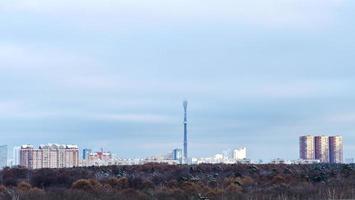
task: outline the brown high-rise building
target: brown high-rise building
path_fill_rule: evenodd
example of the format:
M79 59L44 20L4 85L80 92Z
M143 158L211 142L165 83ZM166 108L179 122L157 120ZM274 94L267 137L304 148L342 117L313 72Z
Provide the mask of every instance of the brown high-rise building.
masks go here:
M26 167L30 169L49 168L65 168L77 166L79 165L79 148L75 145L65 145L50 144L46 145L41 145L38 149L34 149L32 145L25 145L21 146L20 153L20 165Z
M329 153L330 163L342 163L343 161L343 141L342 136L330 136L329 139Z
M343 141L342 136L312 136L309 135L305 136L301 136L300 139L300 159L305 160L318 160L323 163L342 163L343 161Z
M314 154L314 137L310 135L306 135L308 136L302 136L299 138L300 152L300 159L307 160L313 160L315 159Z
M315 152L315 159L318 160L323 163L328 163L329 161L329 141L328 136L315 136L314 139L314 145L315 149L314 154Z

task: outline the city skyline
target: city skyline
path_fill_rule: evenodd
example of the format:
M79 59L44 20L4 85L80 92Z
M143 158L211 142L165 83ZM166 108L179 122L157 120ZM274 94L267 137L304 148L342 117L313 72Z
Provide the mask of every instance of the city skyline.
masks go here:
M170 151L174 148L182 148L182 135L183 131L181 101L189 99L188 153L192 156L205 157L229 148L245 146L251 159L271 160L275 158L294 159L299 157L297 137L309 133L344 136L344 158L355 158L355 95L353 91L355 69L353 65L354 31L355 2L339 0L291 1L240 0L200 1L174 0L170 1L154 0L147 2L136 0L108 1L89 1L5 0L0 3L0 134L2 143L10 148L23 144L72 143L91 149L103 147L124 157L144 157Z
M100 151L95 152L85 147L80 148L76 145L67 145L50 143L43 145L39 145L39 150L48 148L75 148L77 152L76 157L79 166L91 166L93 163L101 165L108 161L106 164L112 165L143 164L147 162L166 162L170 164L197 164L206 162L209 163L235 163L235 161L239 161L241 163L254 163L258 164L265 163L283 163L288 164L297 163L295 164L304 163L343 163L351 163L349 162L355 158L343 158L343 139L341 135L331 136L320 135L320 136L305 135L299 137L299 159L288 160L283 158L274 158L271 160L265 161L261 159L257 160L251 160L247 155L246 147L239 147L232 150L224 150L222 154L215 154L214 157L185 157L183 151L179 148L173 149L171 153L165 154L161 151L159 155L150 155L149 157L131 158L117 157L117 155L109 151L104 151L101 146ZM24 165L23 156L21 152L29 149L33 152L33 145L29 144L18 146L13 147L13 157L8 158L7 145L2 145L1 147L0 157L3 157L2 162L3 163L2 167L7 166L11 166ZM120 161L138 159L140 163L134 162L125 164ZM186 143L185 137L186 129L186 123L184 123L184 148ZM30 156L26 152L27 160L35 156L36 155ZM186 122L186 112L185 112L184 122ZM109 158L110 159L103 159L102 156ZM28 160L26 166L30 165ZM95 159L90 159L94 155ZM171 162L173 160L176 162Z
M1 145L0 155L2 164L0 168L7 166L16 166L18 165L33 169L40 168L65 168L79 166L98 166L121 165L139 165L152 162L156 163L179 164L200 164L205 163L216 164L220 163L231 164L239 163L248 164L252 163L257 164L269 163L276 164L299 164L322 163L344 163L343 151L343 139L341 135L333 136L328 136L322 135L318 136L307 135L299 137L299 159L288 160L281 158L275 158L270 161L256 160L252 160L247 157L247 151L246 147L239 147L232 150L228 149L211 157L186 157L186 153L178 148L167 154L153 155L143 158L126 158L120 157L110 151L106 151L102 148L96 152L91 149L85 148L80 148L76 145L60 144L51 144L39 145L39 149L35 149L33 145L28 144L13 148L13 158L7 159L8 153L7 145ZM186 152L186 129L187 115L186 111L187 105L186 100L184 104L184 147ZM353 162L353 158L347 158L345 163Z

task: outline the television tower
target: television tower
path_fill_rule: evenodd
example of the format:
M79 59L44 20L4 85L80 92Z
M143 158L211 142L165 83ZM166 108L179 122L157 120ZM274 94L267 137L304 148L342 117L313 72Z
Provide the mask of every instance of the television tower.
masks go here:
M188 163L188 159L187 144L187 108L188 102L186 101L183 102L184 114L184 163L186 164Z

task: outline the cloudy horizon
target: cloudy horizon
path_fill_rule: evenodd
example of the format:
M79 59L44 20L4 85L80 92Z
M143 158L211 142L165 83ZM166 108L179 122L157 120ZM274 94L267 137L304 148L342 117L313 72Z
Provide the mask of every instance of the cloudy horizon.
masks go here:
M174 148L183 146L183 100L189 100L189 156L208 156L236 147L247 146L249 158L268 160L275 158L298 159L298 137L307 134L343 135L344 139L344 158L353 158L355 147L355 95L352 87L355 83L354 52L355 44L353 14L355 2L344 0L298 0L272 1L254 0L190 1L93 0L63 1L45 0L5 0L0 3L0 120L1 143L11 147L23 144L61 143L78 144L81 148L104 149L111 151L122 157L138 157L168 153Z

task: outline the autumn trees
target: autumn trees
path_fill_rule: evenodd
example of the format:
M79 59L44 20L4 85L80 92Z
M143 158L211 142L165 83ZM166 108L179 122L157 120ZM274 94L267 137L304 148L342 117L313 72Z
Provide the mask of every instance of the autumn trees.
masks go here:
M208 164L196 165L177 165L153 164L130 166L119 166L55 169L30 170L23 168L6 168L0 172L0 199L67 199L71 200L88 199L143 199L163 199L175 200L184 199L188 200L193 199L320 199L339 198L348 199L355 198L353 190L355 183L355 165L326 164L308 165L244 165L240 164L230 165L219 164L215 165Z

